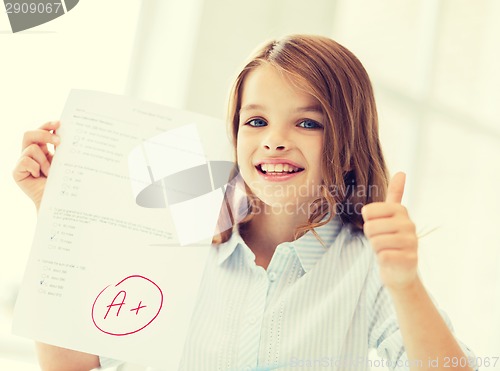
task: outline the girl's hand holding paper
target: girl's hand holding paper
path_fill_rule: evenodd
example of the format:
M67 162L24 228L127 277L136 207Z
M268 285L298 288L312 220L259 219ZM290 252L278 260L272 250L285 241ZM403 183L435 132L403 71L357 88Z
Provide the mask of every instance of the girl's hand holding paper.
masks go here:
M47 146L48 142L56 147L60 142L60 138L55 134L55 130L59 128L60 121L46 123L36 130L28 131L24 134L22 146L22 153L13 171L13 177L18 185L32 200L38 209L44 192L46 180L48 175L53 155L49 150Z

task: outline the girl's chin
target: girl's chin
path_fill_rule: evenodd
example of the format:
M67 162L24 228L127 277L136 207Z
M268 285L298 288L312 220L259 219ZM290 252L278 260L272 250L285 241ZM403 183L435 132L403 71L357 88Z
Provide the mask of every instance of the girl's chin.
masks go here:
M258 199L254 202L253 209L253 213L258 214L259 212L271 214L300 215L309 214L309 206L312 202L312 200L304 200L293 197L287 198L283 197L275 198L267 197L259 198L257 194Z

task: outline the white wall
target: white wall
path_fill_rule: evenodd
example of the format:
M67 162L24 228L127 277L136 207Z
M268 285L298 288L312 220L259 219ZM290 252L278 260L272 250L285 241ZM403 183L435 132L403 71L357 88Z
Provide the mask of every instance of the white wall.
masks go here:
M496 230L499 218L496 212L500 199L497 189L500 179L500 109L499 34L500 1L492 0L410 0L403 2L396 0L316 0L236 1L232 0L144 1L145 7L141 13L139 0L85 0L65 16L28 33L11 35L4 14L0 14L0 103L0 123L4 137L0 163L0 250L0 306L2 322L0 329L0 358L10 348L10 357L32 357L32 353L14 354L12 338L8 336L9 301L22 275L35 223L34 209L9 178L18 156L20 139L23 132L59 115L69 88L88 88L132 95L218 117L224 116L228 88L237 69L256 45L269 38L289 33L319 33L336 39L354 52L362 61L374 81L380 113L382 139L391 172L404 169L409 175L405 201L420 231L437 230L421 239L420 267L425 283L443 309L449 314L460 337L481 357L499 356L500 342L500 243Z

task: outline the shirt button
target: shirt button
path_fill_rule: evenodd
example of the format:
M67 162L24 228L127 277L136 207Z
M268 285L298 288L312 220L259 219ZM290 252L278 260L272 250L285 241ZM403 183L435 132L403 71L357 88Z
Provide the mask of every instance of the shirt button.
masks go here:
M268 275L268 277L270 282L274 282L276 280L277 276L278 275L274 272L270 272Z
M257 319L255 315L251 315L248 319L248 323L252 325L256 323Z

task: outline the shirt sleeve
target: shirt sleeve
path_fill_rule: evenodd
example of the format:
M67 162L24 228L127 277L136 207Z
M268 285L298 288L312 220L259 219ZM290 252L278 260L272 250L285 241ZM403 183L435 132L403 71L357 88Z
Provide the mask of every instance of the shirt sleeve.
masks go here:
M398 323L394 306L387 290L381 282L377 265L374 261L374 268L370 277L368 295L369 324L368 341L369 348L376 349L378 355L384 359L389 369L394 370L409 370L411 365L407 357ZM456 339L461 348L464 353L466 360L475 360L475 355L467 346L458 339ZM434 304L438 309L441 315L451 332L456 338L451 321L445 312L439 309L433 297L430 295ZM422 365L414 364L421 367L426 366L429 360L421 360ZM474 362L469 362L470 367L477 371L478 369Z

